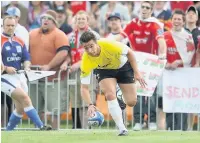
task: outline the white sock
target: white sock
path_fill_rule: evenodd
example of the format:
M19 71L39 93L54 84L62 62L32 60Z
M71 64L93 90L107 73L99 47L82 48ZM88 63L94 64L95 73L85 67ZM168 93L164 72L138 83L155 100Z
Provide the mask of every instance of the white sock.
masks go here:
M111 115L116 124L120 131L125 130L127 130L123 122L122 113L122 111L120 107L119 106L117 99L113 99L115 100L107 101L108 105L109 112Z

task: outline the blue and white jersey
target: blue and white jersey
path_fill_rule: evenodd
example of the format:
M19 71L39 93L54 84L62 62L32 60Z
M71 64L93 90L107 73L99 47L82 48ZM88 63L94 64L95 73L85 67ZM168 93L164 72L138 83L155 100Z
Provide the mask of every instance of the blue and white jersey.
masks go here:
M30 54L29 54L25 45L23 41L19 38L15 36L11 38L12 37L7 36L6 34L2 34L1 37L1 50L3 64L6 66L10 66L16 68L18 70L22 69L21 68L21 64L25 61L30 61Z

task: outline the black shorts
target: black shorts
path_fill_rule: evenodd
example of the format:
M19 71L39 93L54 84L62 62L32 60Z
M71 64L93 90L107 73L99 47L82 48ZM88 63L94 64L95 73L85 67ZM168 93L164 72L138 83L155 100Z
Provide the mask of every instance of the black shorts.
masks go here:
M117 83L125 84L130 83L134 83L134 72L129 62L127 62L124 66L119 69L95 69L95 73L97 77L98 82L99 82L104 79L107 78L115 78L117 79Z

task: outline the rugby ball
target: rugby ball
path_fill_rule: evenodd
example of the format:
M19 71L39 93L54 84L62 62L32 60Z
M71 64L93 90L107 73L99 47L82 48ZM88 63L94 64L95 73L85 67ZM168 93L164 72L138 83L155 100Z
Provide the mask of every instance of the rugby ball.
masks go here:
M101 126L103 124L104 120L104 115L99 111L95 111L94 115L92 116L94 117L89 117L88 120L88 125L91 126Z

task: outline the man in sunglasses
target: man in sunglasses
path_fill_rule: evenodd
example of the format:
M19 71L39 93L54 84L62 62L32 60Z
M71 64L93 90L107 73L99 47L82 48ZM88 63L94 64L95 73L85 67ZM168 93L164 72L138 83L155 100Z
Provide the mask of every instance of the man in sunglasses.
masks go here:
M58 109L59 105L58 104L58 93L60 93L60 105L62 105L60 113L65 110L66 111L68 105L66 101L67 97L67 85L65 81L66 73L62 71L61 76L60 87L59 89L59 84L55 78L58 78L58 73L61 65L67 56L70 49L69 44L69 42L66 34L59 29L58 30L58 25L56 19L57 14L55 11L51 10L47 10L40 18L41 22L41 27L33 30L30 33L30 52L32 65L40 65L40 70L45 71L51 71L49 70L57 71L57 74L48 78L48 82L54 85L55 86L47 86L47 90L44 90L46 85L45 84L44 80L40 81L39 82L39 86L38 90L40 94L41 93L38 97L38 101L37 101L36 92L36 86L32 84L30 89L31 97L33 101L33 104L37 105L35 104L38 102L38 109L40 113L43 113L45 107L44 103L47 104L47 109L51 114L53 117L54 115L52 125L53 129L57 129L58 127L58 123L57 117L60 116L57 109ZM45 92L47 92L48 98L46 102L45 101Z
M166 57L166 45L163 34L163 24L157 19L151 16L153 12L154 3L150 1L144 1L140 3L142 4L141 5L139 18L135 18L129 23L126 26L120 35L116 36L116 40L120 41L124 38L128 37L130 41L131 45L131 46L135 51L139 51L158 55L160 59L165 59ZM148 98L140 96L138 99L137 104L134 108L134 115L135 125L133 129L134 130L141 130L142 128L142 123L143 123L140 119L140 114L142 114L142 120L144 115L148 110L147 111L148 105L146 99ZM156 122L156 108L155 101L156 89L153 95L150 99L150 114L149 116L150 120L150 124L148 125L150 130L155 130L157 129ZM142 104L142 109L140 109L140 104ZM139 112L142 111L142 113Z

